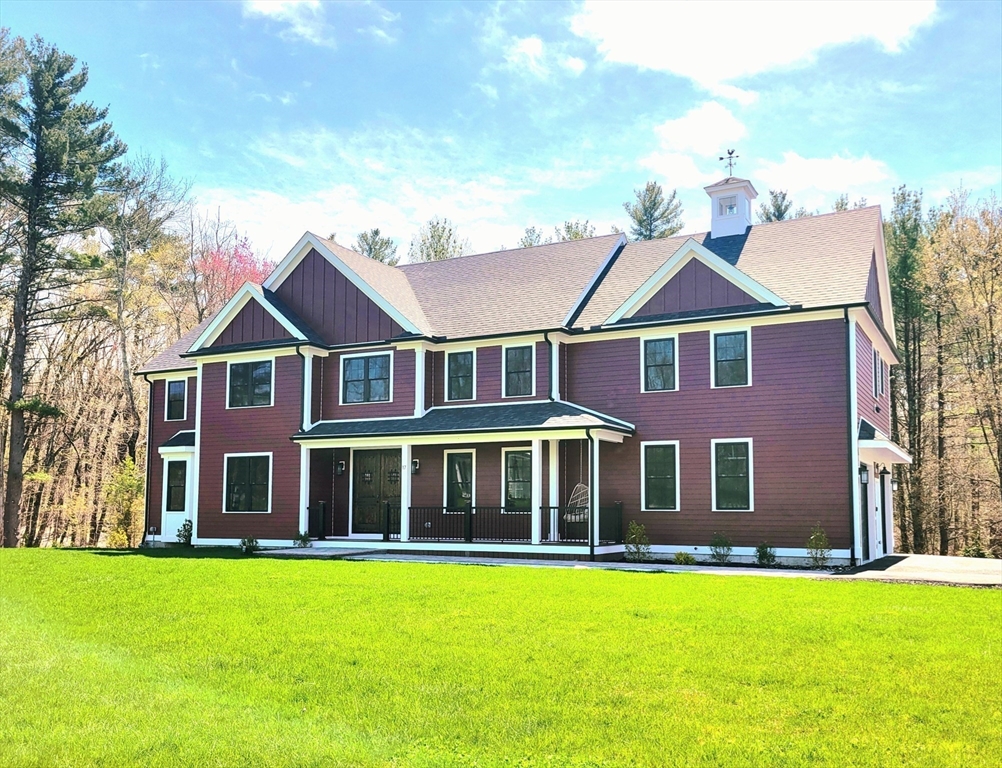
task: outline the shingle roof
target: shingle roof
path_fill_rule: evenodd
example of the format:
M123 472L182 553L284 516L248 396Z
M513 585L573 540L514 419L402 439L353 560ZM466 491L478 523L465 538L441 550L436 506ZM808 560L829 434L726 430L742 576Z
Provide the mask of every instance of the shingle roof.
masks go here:
M196 432L192 429L178 432L159 446L160 448L175 447L195 447L195 438Z
M297 328L304 337L312 343L323 346L325 343L321 336L280 299L275 293L267 289L262 289L262 294L265 300L280 314Z
M184 334L173 344L163 351L146 362L141 368L137 370L136 374L152 373L179 370L194 370L196 366L195 359L182 358L181 354L187 351L202 332L214 318L214 314Z

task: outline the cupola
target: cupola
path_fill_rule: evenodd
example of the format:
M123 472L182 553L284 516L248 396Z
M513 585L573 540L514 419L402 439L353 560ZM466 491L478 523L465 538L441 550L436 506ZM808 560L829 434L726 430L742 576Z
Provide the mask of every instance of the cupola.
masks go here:
M752 203L757 197L757 192L749 180L735 177L728 177L704 188L711 199L712 212L711 217L711 237L716 238L737 235L743 235L752 223Z

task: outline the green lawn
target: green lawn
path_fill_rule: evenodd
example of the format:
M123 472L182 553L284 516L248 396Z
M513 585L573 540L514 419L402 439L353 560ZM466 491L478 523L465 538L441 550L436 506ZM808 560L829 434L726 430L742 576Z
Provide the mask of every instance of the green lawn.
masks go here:
M23 550L0 552L0 765L213 765L576 766L896 765L995 766L1002 764L1002 591L898 584L576 570L239 558L220 550L193 555Z

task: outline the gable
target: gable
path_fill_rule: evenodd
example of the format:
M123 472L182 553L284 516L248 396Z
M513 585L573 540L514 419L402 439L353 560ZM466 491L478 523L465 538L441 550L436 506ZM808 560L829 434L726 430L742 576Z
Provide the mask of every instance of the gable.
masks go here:
M263 306L257 298L251 297L229 322L222 328L209 346L218 347L259 342L293 339L294 337L276 318L271 311Z
M280 284L273 289L278 298L317 333L325 343L334 345L386 340L403 334L405 329L329 260L312 247Z
M659 289L635 312L633 316L649 316L691 311L758 304L759 300L698 259L691 259Z
M865 298L872 308L877 319L884 323L884 318L882 307L882 302L879 279L878 275L876 254L874 254L871 263L866 290Z

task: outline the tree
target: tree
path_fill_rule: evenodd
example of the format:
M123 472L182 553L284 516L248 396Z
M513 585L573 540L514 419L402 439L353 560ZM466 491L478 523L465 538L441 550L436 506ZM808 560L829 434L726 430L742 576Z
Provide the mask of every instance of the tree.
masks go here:
M555 227L555 238L557 242L569 241L593 237L595 233L595 227L587 220L583 221L577 220L572 221L565 221L562 227Z
M379 228L374 228L359 234L353 246L353 250L367 257L391 266L396 266L399 262L399 258L396 254L397 247L391 238L382 236Z
M769 189L769 200L760 204L758 212L758 219L762 223L781 221L787 218L789 213L793 206L793 201L788 199L787 192L782 190L775 190Z
M635 202L622 204L632 221L630 232L633 240L651 240L670 236L678 233L683 227L681 201L677 199L677 192L674 188L666 199L662 187L655 181L648 181L643 189L635 190Z
M518 241L518 248L525 248L548 244L552 243L552 237L547 237L544 242L543 237L542 230L534 226L526 227L523 237Z
M461 239L458 235L453 224L446 218L433 217L412 240L409 251L409 258L411 262L421 262L438 261L465 255L470 252L470 245L467 239Z
M0 168L0 198L17 213L13 226L17 240L12 325L12 342L9 360L10 382L6 406L9 412L9 443L4 505L4 546L17 546L25 448L25 418L28 413L43 415L45 404L26 396L26 363L30 336L41 313L54 311L51 304L85 264L61 247L66 238L86 232L98 224L107 205L106 190L115 173L114 161L127 150L106 120L108 109L99 109L78 99L89 78L86 66L76 69L77 60L36 38L25 50L25 98L12 106L13 115L0 121L4 144L17 144Z
M848 194L842 193L836 200L833 206L833 212L843 212L850 209L849 198ZM867 205L867 199L864 197L860 197L856 202L852 203L851 208L856 209L865 208Z

